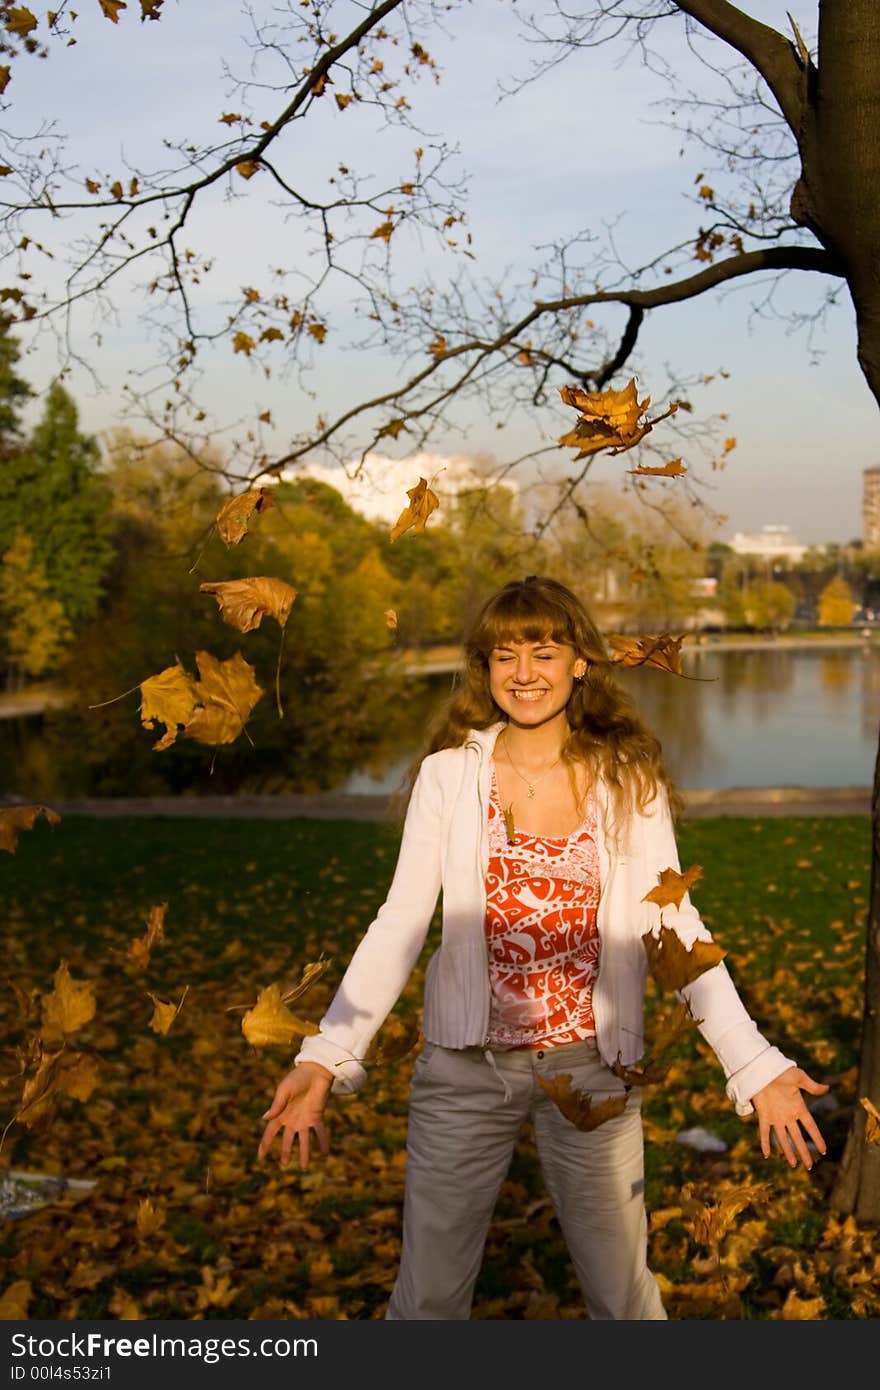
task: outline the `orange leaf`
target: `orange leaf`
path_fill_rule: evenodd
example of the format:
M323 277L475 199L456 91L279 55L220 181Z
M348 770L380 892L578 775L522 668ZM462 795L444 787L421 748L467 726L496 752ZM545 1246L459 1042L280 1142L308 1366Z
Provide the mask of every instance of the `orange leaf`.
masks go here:
M672 928L662 926L658 938L649 931L642 938L652 975L662 987L674 992L680 991L696 980L699 976L719 963L727 954L713 942L696 940L689 950Z
M702 876L702 866L694 864L682 875L669 866L659 874L659 884L643 897L642 901L649 901L655 903L661 908L668 905L673 905L678 908L684 895Z
M194 688L196 707L184 726L183 734L205 744L216 745L231 743L239 736L253 708L264 693L254 679L254 668L237 653L225 660L219 660L206 651L196 651L196 658L201 678Z
M611 662L627 667L649 665L678 675L682 674L680 648L686 634L674 639L668 631L656 636L627 637L620 635L610 635L608 639L613 649L611 656Z
M326 337L327 331L326 324L315 322L308 326L307 332L316 339L319 343L323 343Z
M685 474L687 470L683 464L681 458L677 458L662 466L646 466L640 465L636 468L628 471L635 474L650 476L675 477Z
M140 0L142 22L148 19L152 21L158 21L160 18L160 10L165 0Z
M548 1079L538 1076L538 1081L563 1114L579 1131L591 1131L608 1120L624 1112L628 1095L610 1096L594 1105L591 1094L573 1088L571 1074L562 1074Z
M11 69L8 65L0 66L0 94L2 94L6 89L11 79Z
M245 179L249 179L260 170L261 166L259 160L247 159L236 163L235 168L241 177Z
M370 239L374 239L379 238L388 243L394 230L394 224L390 220L386 220L374 229L370 235Z
M429 488L426 479L420 478L418 484L407 492L410 502L400 515L390 534L390 541L393 542L411 528L417 534L422 533L430 515L439 505L439 500L435 493Z
M200 591L213 595L217 599L224 622L242 632L247 632L259 628L263 617L267 615L276 619L280 626L284 628L298 591L275 577L255 577L235 580L204 583L200 584Z
M579 450L576 460L607 448L616 454L630 449L644 437L658 421L666 418L677 410L679 404L675 401L664 413L651 420L641 420L640 416L650 403L651 396L638 400L635 378L632 378L626 387L620 390L609 389L603 392L588 392L578 387L564 386L560 388L562 403L573 406L582 413L573 430L558 438L561 445L575 447Z
M0 809L0 848L14 854L17 848L19 834L23 831L32 829L37 818L42 814L52 826L60 823L61 817L57 812L41 804Z
M351 94L341 94L337 93L335 96L335 101L339 110L344 110L354 99Z

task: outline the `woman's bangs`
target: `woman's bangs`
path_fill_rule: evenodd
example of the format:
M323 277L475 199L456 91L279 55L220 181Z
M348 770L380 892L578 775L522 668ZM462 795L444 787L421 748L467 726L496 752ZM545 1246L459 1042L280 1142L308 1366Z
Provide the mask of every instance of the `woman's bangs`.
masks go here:
M487 657L493 649L526 642L535 643L553 643L573 645L572 635L564 614L551 610L536 611L533 605L516 604L504 607L507 611L497 611L487 614L476 635L476 647Z

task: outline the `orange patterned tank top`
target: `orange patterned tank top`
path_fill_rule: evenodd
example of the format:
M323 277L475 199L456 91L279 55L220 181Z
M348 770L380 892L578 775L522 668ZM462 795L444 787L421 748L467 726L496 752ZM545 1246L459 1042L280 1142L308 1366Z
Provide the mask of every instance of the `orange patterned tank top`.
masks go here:
M516 832L513 845L508 840L493 767L488 822L489 846L486 924L491 995L488 1045L501 1049L547 1047L573 1042L596 1035L591 1004L593 983L598 972L600 947L596 918L599 895L599 875L594 797L589 794L583 823L568 837L554 838Z

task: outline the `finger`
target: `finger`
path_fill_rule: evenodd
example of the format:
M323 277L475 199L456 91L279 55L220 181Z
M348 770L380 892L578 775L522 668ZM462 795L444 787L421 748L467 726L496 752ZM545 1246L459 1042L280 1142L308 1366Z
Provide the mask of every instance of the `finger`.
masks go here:
M771 1152L770 1137L770 1128L768 1122L761 1116L759 1123L759 1134L762 1153L765 1158L769 1157Z
M300 1165L300 1170L306 1170L309 1165L310 1150L309 1135L309 1126L305 1125L299 1133Z
M314 1123L315 1132L318 1138L321 1153L326 1156L329 1152L330 1148L329 1134L323 1121L319 1120Z
M788 1131L783 1127L777 1127L776 1132L776 1136L783 1154L790 1167L795 1168L797 1165L797 1158L791 1143Z
M813 1159L810 1153L802 1133L799 1127L794 1126L792 1133L792 1137L796 1151L805 1168L809 1171L813 1165Z
M801 1122L802 1126L806 1129L820 1153L824 1155L827 1151L827 1147L823 1136L813 1116L807 1111L806 1116L802 1118Z
M259 1144L258 1151L258 1158L262 1159L268 1151L280 1125L279 1120L272 1120L266 1126Z
M815 1095L822 1095L828 1092L830 1088L827 1083L821 1083L817 1082L805 1074L803 1079L800 1083L801 1088Z

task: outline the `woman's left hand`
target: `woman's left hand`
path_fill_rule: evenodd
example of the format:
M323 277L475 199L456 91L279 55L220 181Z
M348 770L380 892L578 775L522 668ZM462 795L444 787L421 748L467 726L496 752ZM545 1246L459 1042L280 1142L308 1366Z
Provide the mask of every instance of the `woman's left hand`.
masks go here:
M828 1085L816 1082L797 1066L791 1066L750 1098L758 1115L761 1148L765 1158L771 1154L771 1138L775 1137L784 1156L791 1167L796 1167L799 1159L807 1170L812 1168L814 1160L808 1149L805 1134L811 1139L820 1155L825 1155L826 1145L820 1131L803 1098L802 1091L818 1096L828 1092Z

